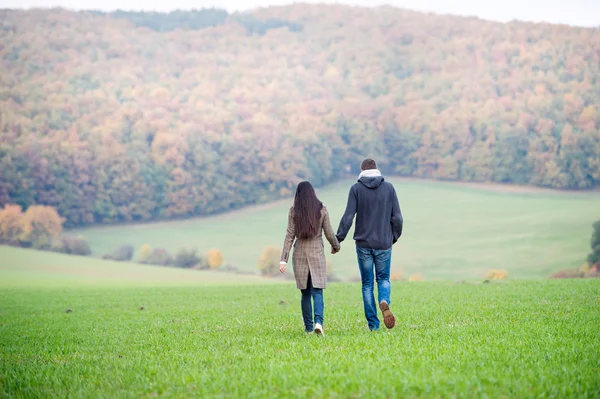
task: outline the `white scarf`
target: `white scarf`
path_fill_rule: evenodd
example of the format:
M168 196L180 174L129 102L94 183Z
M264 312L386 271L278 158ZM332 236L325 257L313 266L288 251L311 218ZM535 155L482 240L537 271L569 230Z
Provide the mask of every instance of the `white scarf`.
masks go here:
M359 176L359 179L363 177L377 177L381 176L381 172L377 169L369 169L361 172Z

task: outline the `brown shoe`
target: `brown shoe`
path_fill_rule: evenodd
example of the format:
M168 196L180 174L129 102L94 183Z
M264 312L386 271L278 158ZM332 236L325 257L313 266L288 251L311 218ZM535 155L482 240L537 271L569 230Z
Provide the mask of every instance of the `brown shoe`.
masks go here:
M395 318L389 307L388 303L384 300L380 302L379 306L382 312L385 326L389 329L393 328L395 325Z

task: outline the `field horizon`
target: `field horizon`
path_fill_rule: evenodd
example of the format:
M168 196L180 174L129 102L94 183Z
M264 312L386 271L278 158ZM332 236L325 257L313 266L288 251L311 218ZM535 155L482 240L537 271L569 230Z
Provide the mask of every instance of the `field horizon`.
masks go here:
M599 191L562 191L526 186L504 185L485 183L443 182L412 178L390 177L390 181L396 186L405 222L403 238L394 247L392 271L407 278L416 272L431 280L464 279L482 279L490 269L506 269L513 278L544 278L556 270L582 266L589 251L589 241L592 222L600 217L600 212L595 204L600 198ZM174 255L180 248L196 248L201 255L216 247L224 254L225 262L247 273L257 272L256 263L263 249L271 244L281 249L287 221L287 211L293 200L288 198L260 205L254 205L222 214L206 217L71 229L66 233L83 235L89 240L94 256L99 257L121 245L132 244L137 252L143 244L166 249ZM335 231L345 207L348 190L356 179L346 179L316 190L317 194L329 210L333 227ZM339 255L327 255L336 275L345 280L358 278L351 229Z

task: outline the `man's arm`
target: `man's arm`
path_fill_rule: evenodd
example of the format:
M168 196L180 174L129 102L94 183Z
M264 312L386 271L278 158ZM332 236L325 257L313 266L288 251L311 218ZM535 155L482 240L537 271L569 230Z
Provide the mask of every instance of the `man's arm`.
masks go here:
M353 220L356 213L357 207L357 202L356 193L353 186L349 192L347 204L345 212L340 222L336 235L337 238L340 243L345 239L351 226L352 226Z
M392 185L392 208L391 221L393 237L393 243L395 244L402 234L403 226L403 218L401 212L399 202L395 190Z

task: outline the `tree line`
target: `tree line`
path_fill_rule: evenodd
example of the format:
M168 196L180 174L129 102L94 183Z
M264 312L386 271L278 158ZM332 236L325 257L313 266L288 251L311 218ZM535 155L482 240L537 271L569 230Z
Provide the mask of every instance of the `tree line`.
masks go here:
M211 214L290 195L299 181L309 179L317 188L358 170L360 160L367 155L376 158L385 174L449 180L527 184L565 189L588 189L600 184L600 30L518 22L503 24L468 18L422 14L389 7L367 8L315 5L263 8L251 14L230 15L216 10L162 14L75 12L60 9L19 11L3 10L0 19L0 207L14 203L26 212L32 206L53 206L68 227L97 223L130 222Z
M64 218L60 217L57 211L53 207L32 205L24 212L19 205L8 205L0 209L0 245L7 245L82 256L89 256L93 253L86 238L79 235L75 236L64 233L63 228ZM174 257L163 248L154 248L145 243L139 250L136 257L133 245L123 244L113 251L103 255L102 259L127 262L135 260L139 263L164 266L171 266L183 268L208 269L219 269L227 271L238 271L236 267L225 264L222 252L215 248L207 252L205 256L199 256L196 249L181 248Z

